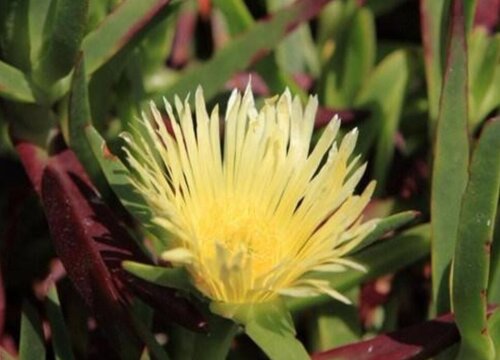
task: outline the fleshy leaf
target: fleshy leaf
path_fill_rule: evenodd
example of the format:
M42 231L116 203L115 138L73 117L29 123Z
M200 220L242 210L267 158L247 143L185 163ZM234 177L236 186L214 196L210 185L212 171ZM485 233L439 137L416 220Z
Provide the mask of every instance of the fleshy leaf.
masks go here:
M452 294L453 308L462 339L459 355L459 359L484 358L494 359L494 351L492 339L484 330L487 326L487 292L490 261L490 257L495 220L500 190L500 118L487 124L482 133L472 159L470 167L470 178L462 202L455 253L452 270Z
M447 60L440 106L439 118L437 124L431 195L432 240L432 261L433 297L438 314L448 311L450 306L449 291L449 271L455 245L459 220L460 202L466 186L468 177L469 151L469 141L467 111L468 96L467 87L467 55L463 9L461 0L453 0L453 13L450 26L450 40L447 52Z
M413 359L428 359L455 343L459 341L459 334L456 327L453 323L453 319L452 315L447 315L407 328L386 334L381 335L369 340L354 343L312 355L312 360L355 359L371 360L384 359L398 360Z
M87 66L87 73L91 74L116 55L127 46L135 42L158 22L166 17L169 14L170 0L144 0L142 1L122 1L114 10L98 27L84 38L82 45L82 49L85 55L85 59Z

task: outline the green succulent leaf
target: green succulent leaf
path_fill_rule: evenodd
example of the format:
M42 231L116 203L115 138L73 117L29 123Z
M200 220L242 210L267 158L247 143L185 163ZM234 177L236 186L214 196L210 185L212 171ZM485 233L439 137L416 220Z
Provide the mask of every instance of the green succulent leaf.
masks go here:
M174 7L169 0L151 0L135 1L127 0L120 3L105 19L98 27L84 38L82 45L82 49L85 55L85 59L87 67L87 74L92 74L103 65L123 51L127 49L133 49L134 45L138 43L150 29L151 29L160 21L166 18Z
M440 106L439 119L437 125L432 183L431 206L433 242L432 247L433 296L438 314L448 311L450 306L449 291L449 271L454 250L459 222L460 203L468 180L469 150L469 140L467 110L468 95L467 88L467 57L465 31L463 15L462 0L455 0L453 4L453 15L450 27L450 42L447 51L447 60Z
M500 119L489 123L483 131L473 156L470 168L470 179L463 197L458 228L458 233L452 270L452 299L457 325L460 330L462 339L459 355L459 359L469 359L473 358L490 359L495 358L492 339L484 330L487 326L487 292L490 261L490 257L495 219L500 191Z

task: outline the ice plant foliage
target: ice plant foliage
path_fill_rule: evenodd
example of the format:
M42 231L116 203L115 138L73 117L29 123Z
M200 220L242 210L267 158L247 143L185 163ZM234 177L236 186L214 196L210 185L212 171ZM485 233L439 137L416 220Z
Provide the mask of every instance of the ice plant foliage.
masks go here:
M312 96L305 107L287 91L279 97L267 99L261 109L257 109L249 86L244 94L234 91L230 97L222 125L218 105L208 114L201 88L196 91L194 117L188 102L175 98L175 112L170 103L165 101L165 107L173 129L169 132L162 116L155 106L151 106L152 120L145 116L134 136L125 133L127 159L131 169L131 180L135 187L147 200L154 214L154 223L173 234L162 257L177 266L185 266L197 288L212 301L235 304L268 302L280 295L293 296L310 296L326 294L343 301L348 300L329 286L328 282L315 277L318 272L340 272L348 267L361 269L359 265L344 258L376 226L376 219L362 223L362 212L369 201L375 185L372 181L359 196L353 193L365 170L366 164L359 166L359 157L352 156L358 134L356 129L347 134L339 144L336 140L341 121L336 117L327 125L315 146L311 150L311 140L318 100Z

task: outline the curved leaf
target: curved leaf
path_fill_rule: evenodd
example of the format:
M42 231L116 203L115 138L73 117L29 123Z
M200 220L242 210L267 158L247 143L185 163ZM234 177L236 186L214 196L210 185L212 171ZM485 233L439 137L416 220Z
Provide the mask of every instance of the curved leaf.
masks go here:
M454 325L452 315L446 315L436 319L404 329L386 334L380 335L370 340L363 341L343 346L327 351L312 355L312 360L332 360L347 359L370 360L386 359L397 360L420 359L428 359L455 343L459 341L459 334L457 329Z
M459 359L493 359L495 353L492 340L488 333L483 330L487 328L487 292L489 272L490 258L494 226L500 191L500 119L489 123L483 131L473 156L470 168L470 179L463 198L458 229L458 234L452 271L452 295L453 307L462 338L459 355Z

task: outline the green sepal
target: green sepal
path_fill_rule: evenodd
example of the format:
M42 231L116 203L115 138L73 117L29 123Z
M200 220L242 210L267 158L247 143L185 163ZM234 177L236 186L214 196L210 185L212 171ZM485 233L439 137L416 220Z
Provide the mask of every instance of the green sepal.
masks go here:
M132 261L123 261L122 266L125 270L139 278L158 285L176 289L192 293L198 293L191 283L189 274L184 267L174 267L176 268L169 267L157 266L140 263Z
M210 310L215 313L243 325L244 331L266 354L270 359L275 360L284 359L282 360L309 359L310 357L300 341L295 337L296 333L291 315L284 302L279 298L268 302L251 304L231 304L216 302L210 303Z

